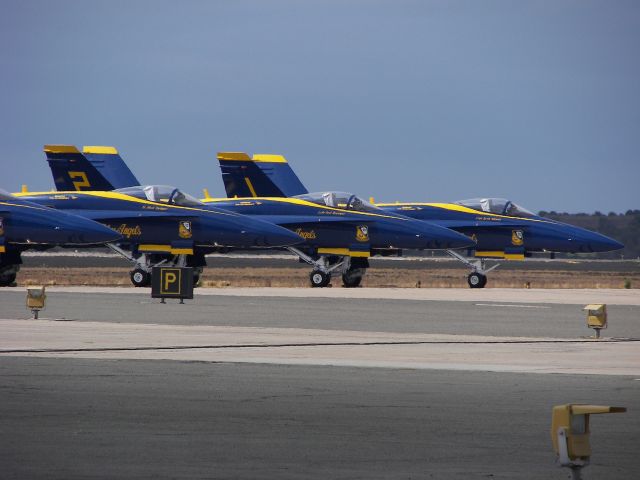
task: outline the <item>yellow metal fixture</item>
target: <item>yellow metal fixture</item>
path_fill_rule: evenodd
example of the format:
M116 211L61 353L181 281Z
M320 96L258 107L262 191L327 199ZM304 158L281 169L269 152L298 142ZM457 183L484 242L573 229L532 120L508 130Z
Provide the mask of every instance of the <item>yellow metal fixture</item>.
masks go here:
M607 313L605 304L589 304L584 307L583 310L587 311L587 327L595 330L595 338L600 338L600 331L607 328Z
M46 299L45 286L35 286L31 287L27 287L26 307L31 310L34 319L38 319L39 311L45 308Z
M580 479L580 469L589 464L591 454L590 435L590 415L598 414L626 412L626 408L622 407L576 404L565 404L552 407L551 438L554 450L557 456L560 466L571 468L573 479Z

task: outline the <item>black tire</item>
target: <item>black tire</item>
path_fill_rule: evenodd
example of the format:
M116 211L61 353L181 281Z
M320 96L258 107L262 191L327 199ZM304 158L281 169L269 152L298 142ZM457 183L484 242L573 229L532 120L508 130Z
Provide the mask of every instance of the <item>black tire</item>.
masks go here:
M366 270L367 269L361 268L350 268L346 273L342 275L343 285L344 288L356 288L360 286L362 281L363 276Z
M319 270L315 270L311 272L310 277L311 286L315 288L320 288L327 287L331 280L331 275L323 272Z
M201 275L200 273L194 272L193 275L193 287L195 288L199 286L199 283Z
M132 284L136 287L146 287L150 286L151 282L151 274L141 269L136 269L130 272L130 276Z
M352 276L347 274L343 274L342 277L343 283L343 287L346 288L356 288L360 286L362 280L362 276Z
M468 283L470 288L483 288L486 284L487 280L486 276L477 272L472 272L472 273L468 275Z
M8 287L13 286L17 276L15 272L11 274L5 275L0 276L0 287Z

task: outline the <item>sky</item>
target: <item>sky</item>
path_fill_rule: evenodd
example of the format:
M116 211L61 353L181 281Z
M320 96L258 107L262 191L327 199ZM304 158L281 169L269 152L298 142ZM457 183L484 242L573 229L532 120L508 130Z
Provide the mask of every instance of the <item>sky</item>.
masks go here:
M115 145L138 178L146 184L172 184L200 197L205 186L213 196L225 196L215 155L217 151L283 154L310 190L347 190L380 201L451 201L481 196L505 197L533 211L620 212L640 208L640 4L637 0L444 1L254 0L188 1L140 0L70 1L0 0L0 188L16 192L24 182L33 192L54 187L42 148L44 144Z

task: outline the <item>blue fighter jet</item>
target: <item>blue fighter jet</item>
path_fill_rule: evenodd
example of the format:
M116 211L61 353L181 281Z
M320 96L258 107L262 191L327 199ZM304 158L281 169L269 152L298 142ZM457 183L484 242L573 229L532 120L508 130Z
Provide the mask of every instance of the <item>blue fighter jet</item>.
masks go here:
M136 286L147 286L150 282L150 271L153 266L161 264L194 267L196 283L206 262L204 254L224 248L282 247L302 242L302 238L290 231L277 225L208 206L175 187L153 185L135 187L111 191L71 191L18 193L17 196L46 207L62 210L97 221L112 228L124 237L117 245L110 243L109 247L131 261L135 266L131 273L132 283ZM79 151L71 146L45 146L46 154L53 157L61 156L82 157ZM76 187L88 185L97 170L70 171L76 183Z
M477 259L471 260L452 249L448 253L472 269L467 280L471 288L483 288L487 281L487 273L499 265L486 268L485 259L521 260L535 252L589 253L610 251L623 248L622 244L601 234L539 216L506 199L496 198L478 198L450 203L376 203L377 207L390 214L400 214L416 219L431 222L454 230L470 237L477 243L469 253ZM229 197L240 196L284 196L288 197L304 195L308 192L291 168L284 157L277 155L253 155L220 153L218 158L226 191Z
M314 194L307 194L292 198L261 198L215 199L207 196L203 202L216 208L264 220L286 228L304 238L304 243L299 246L286 248L312 267L310 278L311 285L315 287L328 286L333 275L342 275L343 284L348 287L359 286L368 265L368 258L372 255L386 255L397 254L404 249L454 249L471 247L474 243L471 239L452 230L393 213L385 212L353 194L342 192L321 192ZM113 147L85 147L85 151L93 150L94 155L74 159L57 157L47 154L57 188L90 188L95 184L101 187L126 187L138 182L132 174L126 175L120 170L120 179L127 178L124 182L114 177L113 171L123 169L120 157L115 158L113 153L96 156L95 151ZM108 168L109 158L116 160Z
M24 250L36 248L44 249L56 246L78 246L95 245L118 241L122 236L113 230L101 224L88 219L63 212L54 211L15 197L0 189L0 286L4 287L13 284L22 263L21 254Z

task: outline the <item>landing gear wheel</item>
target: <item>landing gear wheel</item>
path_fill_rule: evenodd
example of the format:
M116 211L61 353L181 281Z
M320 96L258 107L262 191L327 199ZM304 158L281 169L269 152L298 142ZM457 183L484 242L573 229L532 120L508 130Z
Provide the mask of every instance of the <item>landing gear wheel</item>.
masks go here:
M148 287L151 283L151 275L147 272L141 269L136 269L132 271L131 270L130 275L131 281L135 287Z
M360 286L365 270L360 268L354 269L352 268L342 275L343 284L344 288L355 288Z
M484 275L477 272L474 272L468 275L468 283L470 288L484 288L487 282L487 277Z
M194 288L199 286L200 276L201 278L201 273L197 272L194 272L193 275L193 284Z
M345 274L342 275L343 284L344 288L356 288L360 286L362 280L362 276L353 276Z
M331 280L331 275L323 272L319 270L315 270L311 272L310 277L311 286L320 288L328 286Z
M16 279L16 275L17 274L13 273L12 274L4 275L0 276L0 287L5 287L12 286L14 283Z

